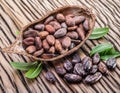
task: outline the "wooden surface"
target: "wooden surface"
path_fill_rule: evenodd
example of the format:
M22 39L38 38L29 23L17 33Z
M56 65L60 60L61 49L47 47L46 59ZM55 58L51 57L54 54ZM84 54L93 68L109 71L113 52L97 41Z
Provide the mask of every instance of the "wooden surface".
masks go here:
M89 54L91 48L100 43L106 42L110 41L119 52L120 50L120 0L0 0L0 15L1 13L0 20L0 48L3 48L8 46L13 42L14 42L16 38L19 35L16 35L16 31L18 31L24 26L30 22L42 17L43 16L48 12L53 10L59 7L67 5L84 5L89 7L92 8L96 16L96 21L95 28L98 27L103 27L108 26L110 29L109 33L104 38L97 40L87 40L85 44L80 48L80 56L82 57ZM54 68L56 64L52 63L50 64L49 69L53 72L57 79L57 81L54 85L48 82L44 77L45 71L43 70L39 77L33 80L29 80L24 77L24 73L20 71L17 71L10 66L10 62L12 61L21 62L29 62L32 60L31 59L24 56L17 55L13 54L8 54L0 52L0 93L120 93L120 58L117 59L117 66L113 72L110 73L114 76L114 78L110 76L105 76L97 83L93 85L89 86L82 83L78 84L70 84L66 82L63 81L56 73Z

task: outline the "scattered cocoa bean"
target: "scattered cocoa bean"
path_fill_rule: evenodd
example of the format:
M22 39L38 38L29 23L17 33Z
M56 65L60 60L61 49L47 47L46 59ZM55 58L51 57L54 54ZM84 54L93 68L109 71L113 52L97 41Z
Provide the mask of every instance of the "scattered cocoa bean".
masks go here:
M72 60L72 64L74 64L75 66L75 64L80 62L81 61L80 56L79 54L74 54Z
M98 66L97 65L93 65L90 72L91 74L95 74L97 72L98 68Z
M107 67L110 69L114 69L116 66L116 59L114 58L109 58L106 62Z
M54 17L53 16L49 16L45 21L44 24L48 24L49 22L54 20Z
M100 61L100 56L97 52L93 57L93 64L98 64Z
M51 71L49 71L45 74L47 75L45 76L48 81L52 83L53 83L57 80L56 79L54 75Z
M65 62L63 64L65 69L69 72L71 72L73 68L72 63L68 60L67 59L63 61Z
M101 62L98 64L98 69L101 73L106 74L108 73L108 70L105 64Z
M62 67L61 66L57 66L56 68L55 66L55 69L58 75L63 76L66 74L66 70Z

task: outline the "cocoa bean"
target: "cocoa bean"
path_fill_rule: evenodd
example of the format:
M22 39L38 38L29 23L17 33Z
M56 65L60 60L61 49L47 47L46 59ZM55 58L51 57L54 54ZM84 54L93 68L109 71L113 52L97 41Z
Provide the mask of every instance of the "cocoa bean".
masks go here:
M83 16L75 16L73 19L75 20L75 24L79 24L85 20L85 17Z
M83 26L85 30L86 31L90 30L90 28L89 19L86 19L83 24Z
M54 45L55 43L55 39L53 35L48 35L46 38L46 39L49 44L50 45Z
M72 27L70 26L75 26L75 20L72 18L66 18L66 22L67 26Z
M49 50L48 52L54 54L55 52L55 47L53 45Z
M100 61L100 56L97 52L93 57L93 64L98 64Z
M29 38L25 38L23 41L23 44L27 46L35 44L34 43L34 38L32 37L27 37Z
M68 60L66 60L68 59L64 60L64 64L63 64L65 69L69 72L71 72L73 69L72 63Z
M53 33L55 32L55 28L54 27L50 25L46 25L45 28L48 32L52 34Z
M74 26L72 27L68 27L68 31L72 31L76 30L78 26Z
M41 49L42 47L42 42L40 38L41 37L35 37L35 43L36 49Z
M50 47L46 39L44 39L42 43L43 47L46 51L48 51Z
M48 24L50 25L56 30L60 29L61 27L60 23L59 23L56 21L52 21Z
M85 31L83 30L79 27L78 29L77 27L77 32L78 34L80 39L83 40L85 39Z
M33 45L29 46L26 48L26 50L27 52L31 54L35 52L36 51L36 47Z
M64 22L62 23L61 24L62 29L63 28L67 28L67 26L65 22Z
M42 58L47 59L49 59L57 56L59 55L53 54L47 54L45 53L41 55Z
M71 45L71 39L69 37L65 37L62 41L62 47L66 49L67 48Z
M32 55L37 57L43 54L44 50L43 48L39 50L34 53L34 54Z
M107 67L110 69L114 69L115 68L117 64L116 63L116 59L114 58L109 58L106 62Z
M40 31L44 31L44 26L45 28L44 24L36 24L34 27L35 29Z
M81 61L80 56L77 52L75 55L74 53L72 60L72 64L74 64L75 66L75 64L80 62Z
M47 38L46 37L49 33L46 31L42 31L38 33L40 34L39 35L41 39Z
M65 20L65 18L63 14L61 13L60 13L56 15L56 19L60 22L64 22Z
M54 34L55 37L58 38L65 36L67 32L66 28L60 28L62 29L58 29Z
M45 21L44 24L48 24L49 22L54 20L54 17L53 16L49 16Z
M30 37L34 37L37 36L37 31L35 30L29 29L29 30L24 32L23 35L24 38Z
M50 82L53 83L57 80L56 79L54 75L51 71L48 71L46 74L45 78Z
M93 65L91 69L90 74L95 74L97 72L98 68L98 66L97 65Z
M55 69L58 75L63 76L66 74L66 70L62 67L61 66L57 66L56 68L55 66Z
M78 35L77 32L74 31L70 32L69 32L65 35L71 38L72 39L78 39Z
M108 73L108 70L105 64L101 62L98 64L98 69L101 73L106 74Z
M62 50L62 46L59 40L55 40L55 49L59 52L63 51Z

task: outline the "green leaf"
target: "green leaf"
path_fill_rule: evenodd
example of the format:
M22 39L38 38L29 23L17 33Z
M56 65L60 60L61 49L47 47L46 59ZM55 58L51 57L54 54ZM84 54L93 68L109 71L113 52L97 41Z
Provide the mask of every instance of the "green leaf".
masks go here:
M24 70L22 71L28 70L33 66L37 65L38 62L29 63L17 62L10 62L10 64L11 64L13 68L20 70Z
M16 31L16 35L19 35L20 33L20 31Z
M37 66L35 66L29 69L29 71L25 73L25 76L28 78L32 79L37 77L42 70L42 63L41 63Z
M94 29L92 33L89 38L90 39L98 39L102 37L108 33L109 32L109 28L107 27L103 28L98 28Z
M110 49L114 46L110 43L102 43L104 44L100 44L96 46L93 48L92 49L90 53L90 56L94 55L93 54L102 52L108 49Z

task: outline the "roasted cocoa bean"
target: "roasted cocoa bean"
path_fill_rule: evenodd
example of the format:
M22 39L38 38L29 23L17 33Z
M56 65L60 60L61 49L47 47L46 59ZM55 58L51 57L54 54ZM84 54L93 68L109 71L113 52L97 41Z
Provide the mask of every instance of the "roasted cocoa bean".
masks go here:
M65 36L63 40L62 41L62 47L66 49L67 48L71 45L71 39L70 38L66 36L66 38Z
M34 53L34 54L32 55L37 57L42 55L44 51L43 47L42 49L39 50Z
M23 41L23 44L26 46L33 45L34 43L34 38L32 37L27 37L29 38L25 38Z
M46 74L45 78L50 82L53 83L57 80L56 79L54 75L51 71L48 71Z
M46 31L43 31L39 32L39 35L41 39L45 39L46 37L49 33Z
M59 23L56 21L52 21L48 24L50 25L56 30L60 29L61 27L60 23Z
M96 53L93 57L93 64L98 64L100 61L100 57L99 53Z
M99 72L95 73L94 75L90 75L86 76L85 80L83 81L86 83L91 84L95 83L101 79L102 78L102 74Z
M44 31L44 26L45 28L44 24L36 24L34 27L35 29L40 31Z
M26 48L26 50L27 52L31 54L35 52L36 51L36 47L33 45L29 46Z
M72 49L76 46L75 43L71 43L70 47L68 48Z
M87 74L84 69L82 63L76 63L74 67L74 69L73 73L77 74L83 77L86 75L87 75Z
M85 31L83 30L79 27L78 29L77 27L77 32L78 34L80 39L83 40L85 39Z
M75 16L73 19L75 20L75 24L79 24L85 20L85 17L83 16Z
M41 49L42 47L42 42L40 38L41 37L35 37L35 43L36 49Z
M69 72L71 72L73 70L73 66L71 62L70 61L66 59L66 61L65 59L63 64L65 69Z
M95 74L97 72L98 68L98 66L97 65L93 65L91 69L90 74Z
M82 77L78 75L74 74L67 73L66 75L65 73L64 79L68 82L73 83L77 83L81 81L82 79Z
M87 18L83 23L83 26L85 30L86 31L90 30L90 26L89 21Z
M75 66L75 64L80 62L81 60L80 56L77 52L75 55L74 53L72 60L72 64L74 64Z
M42 44L44 49L47 51L48 51L50 47L46 39L44 39Z
M46 39L49 44L50 45L54 45L55 43L55 39L53 35L48 35L46 38Z
M55 49L59 52L63 51L62 50L62 46L59 40L55 40Z
M61 13L60 13L56 15L56 19L60 22L64 22L65 20L65 18L63 14Z
M79 26L74 26L72 27L68 27L68 31L73 31L77 29L78 27Z
M88 57L84 57L82 61L83 65L85 71L89 72L91 70L92 66L92 60Z
M78 35L77 32L74 31L70 32L69 32L65 35L71 38L72 39L78 39Z
M106 74L108 73L108 70L105 64L101 62L98 64L98 69L101 73Z
M67 28L67 26L65 22L64 22L62 23L61 24L62 29L63 28Z
M75 20L74 19L70 17L71 18L66 18L66 22L67 26L72 27L70 26L75 26Z
M49 50L48 52L54 54L55 52L55 47L53 45Z
M48 24L49 22L54 20L54 17L53 16L49 16L45 21L44 24Z
M62 67L61 66L57 66L56 68L55 66L55 69L58 75L63 76L66 74L66 70Z
M114 69L116 66L116 59L114 58L109 58L106 62L107 67L110 69Z
M24 32L23 35L24 38L30 37L34 37L37 36L37 31L32 29L28 29L30 30Z
M45 53L41 55L42 58L47 59L48 59L58 56L57 54L49 54Z
M65 36L67 32L66 28L60 28L62 29L58 29L54 34L55 37L58 38Z
M46 25L45 28L49 33L53 34L55 32L55 28L54 27L50 25Z

